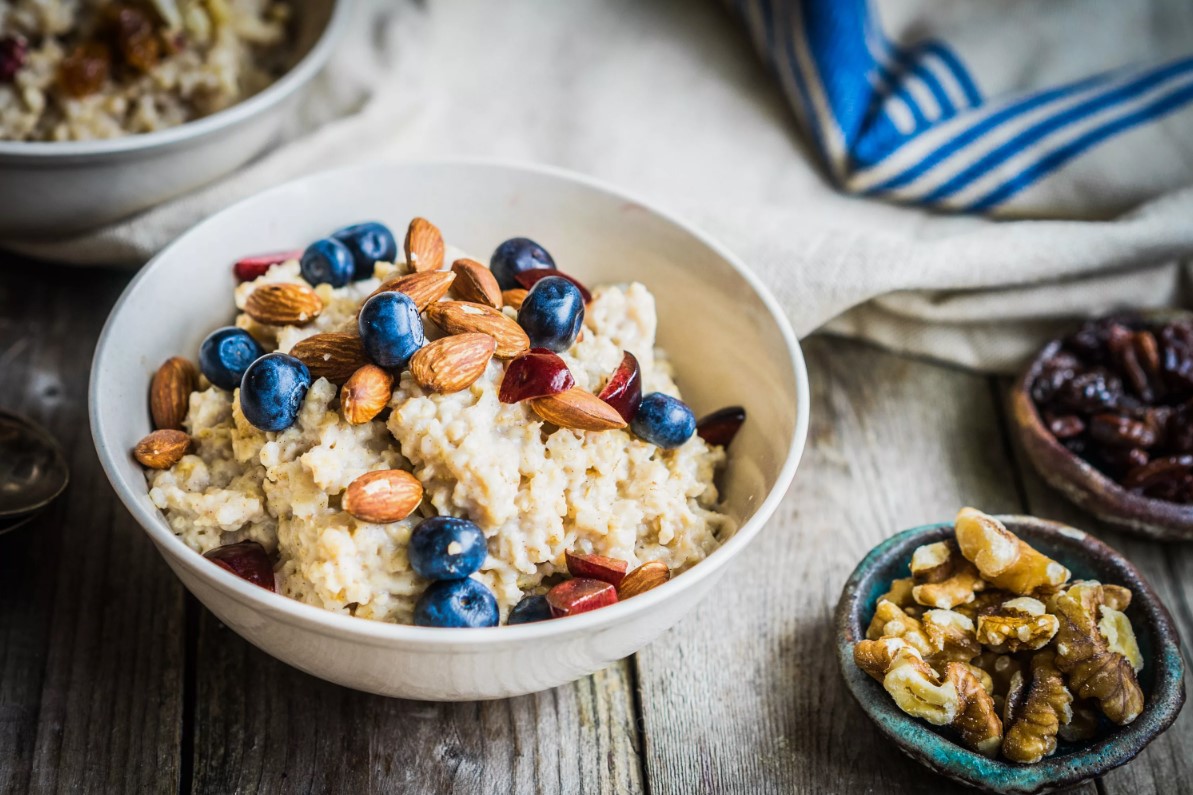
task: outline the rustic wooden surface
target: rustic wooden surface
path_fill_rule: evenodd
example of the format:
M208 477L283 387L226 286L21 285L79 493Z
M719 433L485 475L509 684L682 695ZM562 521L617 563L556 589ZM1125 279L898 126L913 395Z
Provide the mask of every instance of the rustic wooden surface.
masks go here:
M949 518L963 502L994 511L1028 511L1091 528L1132 557L1165 598L1185 637L1193 639L1193 545L1157 545L1123 537L1098 526L1041 485L1007 434L1003 381L882 353L859 344L817 338L807 346L814 389L812 434L796 483L768 528L694 614L642 653L570 686L509 701L444 705L378 698L324 683L273 660L225 629L183 590L109 489L91 446L86 415L86 385L91 352L106 313L128 277L120 273L62 269L0 257L0 405L43 421L66 447L74 478L66 496L25 529L0 538L0 793L66 791L175 792L742 792L941 792L957 790L885 745L843 688L831 649L831 614L844 579L868 548L899 529ZM1193 710L1186 710L1172 729L1129 765L1073 792L1128 794L1193 792Z

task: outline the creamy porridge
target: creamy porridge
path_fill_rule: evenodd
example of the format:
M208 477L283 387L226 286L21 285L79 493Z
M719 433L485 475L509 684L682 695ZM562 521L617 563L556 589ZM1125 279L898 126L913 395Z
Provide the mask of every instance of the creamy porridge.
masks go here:
M282 72L290 4L277 0L14 0L0 4L0 139L42 141L105 139L159 130L219 111L265 88Z
M354 416L346 398L357 374L341 386L317 374L336 354L315 355L309 385L289 426L279 431L258 429L242 407L245 388L224 390L201 375L186 400L182 430L189 450L168 467L148 470L149 496L178 536L198 552L219 555L220 548L255 541L271 558L277 591L298 600L355 616L400 623L416 622L416 605L432 583L412 566L412 532L428 517L460 517L483 533L482 561L469 578L492 592L502 622L525 597L541 596L569 576L614 599L607 583L575 575L586 563L616 567L613 585L647 579L638 569L666 572L652 585L701 561L736 529L733 520L721 511L714 478L726 461L725 448L692 432L674 447L640 423L598 430L559 425L568 422L537 398L504 403L503 382L520 361L555 356L540 348L501 357L502 318L534 328L527 303L519 311L503 301L495 319L497 343L478 333L453 336L433 322L425 323L426 342L406 368L388 368L384 407L365 422ZM311 285L306 260L284 260L235 288L236 326L252 335L262 351L310 356L303 347L339 335L350 342L370 312L361 305L386 282L407 274L411 267L398 256L396 264L378 260L366 278ZM664 351L657 348L654 296L640 283L597 287L582 310L582 326L559 354L572 383L564 393L594 400L626 361L635 360L642 396L679 405L680 395ZM350 504L350 485L367 474L394 470L410 480L417 506L401 519L381 521ZM303 325L264 323L254 295L266 285L286 285L316 296L322 310ZM425 361L448 343L489 344L497 353L475 363L469 385L454 390L426 375ZM455 298L474 296L461 284L459 267L430 276L457 273L450 292L428 306L427 316L466 305ZM611 425L627 425L605 402ZM513 289L506 298L536 302Z

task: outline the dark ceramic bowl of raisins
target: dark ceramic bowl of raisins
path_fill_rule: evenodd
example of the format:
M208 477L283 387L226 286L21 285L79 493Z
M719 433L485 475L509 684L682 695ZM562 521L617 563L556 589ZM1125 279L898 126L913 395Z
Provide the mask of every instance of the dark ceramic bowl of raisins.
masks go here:
M1193 313L1177 310L1115 315L1090 321L1072 334L1049 342L1034 358L1016 384L1011 395L1012 416L1027 456L1044 480L1094 517L1135 534L1163 541L1193 540Z

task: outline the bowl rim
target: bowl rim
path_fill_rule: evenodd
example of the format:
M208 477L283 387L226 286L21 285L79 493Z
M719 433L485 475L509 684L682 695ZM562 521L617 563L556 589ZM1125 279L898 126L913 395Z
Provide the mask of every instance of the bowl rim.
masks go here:
M266 614L278 614L324 633L383 646L398 641L410 651L440 652L445 644L461 646L454 651L482 652L538 639L590 632L631 619L716 574L757 536L787 492L805 448L811 411L811 393L804 355L786 315L773 295L750 269L726 247L691 224L636 195L589 176L551 166L485 157L408 158L359 164L309 174L249 196L216 213L185 232L149 261L126 287L110 313L95 347L88 389L89 417L93 441L105 473L121 500L172 565L182 565L191 574L210 583L242 605ZM433 168L442 166L476 168L537 175L573 184L646 210L704 245L738 273L760 299L774 321L786 347L795 382L795 420L786 455L772 488L734 535L689 570L658 587L629 600L583 614L522 625L459 629L423 627L354 618L301 602L256 586L217 566L213 566L169 530L143 488L139 493L125 486L116 469L116 460L127 458L128 450L110 448L103 439L103 419L98 416L98 386L104 363L115 343L112 337L113 320L125 310L133 295L167 253L186 247L190 238L210 224L218 223L247 203L267 201L314 178L363 171L375 177L377 168Z
M917 546L949 537L955 524L951 521L923 525L899 532L876 545L859 563L843 587L834 618L838 663L849 692L876 726L905 753L935 772L970 785L1008 793L1036 793L1079 783L1127 763L1174 723L1184 703L1184 666L1179 633L1165 605L1141 573L1124 555L1091 534L1065 524L1028 515L995 515L1013 532L1052 537L1115 569L1133 592L1132 607L1139 606L1155 636L1150 664L1156 669L1151 695L1137 720L1079 750L1060 756L1048 757L1035 765L1021 765L980 755L948 739L926 723L899 711L887 697L875 702L873 689L883 687L853 663L853 646L865 636L865 594L863 586L891 558L908 557ZM879 720L877 710L890 720ZM896 729L907 732L901 737Z
M154 151L232 128L281 103L309 82L326 64L345 27L350 8L356 0L329 0L331 8L326 25L308 52L279 78L259 92L220 111L157 131L127 135L116 138L81 141L0 141L0 160L28 159L44 163L58 159L90 159L113 155Z
M1107 522L1139 536L1162 541L1177 541L1193 539L1193 507L1132 493L1066 448L1045 426L1039 409L1031 395L1031 386L1047 360L1061 350L1065 339L1058 337L1049 341L1035 354L1011 388L1011 416L1027 455L1036 471L1051 485L1072 501ZM1151 313L1135 313L1149 324L1176 315L1191 316L1179 310L1162 310ZM1053 461L1042 460L1049 455Z

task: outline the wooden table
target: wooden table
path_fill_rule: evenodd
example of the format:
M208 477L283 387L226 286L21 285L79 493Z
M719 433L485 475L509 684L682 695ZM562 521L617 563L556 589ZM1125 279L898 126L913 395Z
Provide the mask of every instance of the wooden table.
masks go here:
M1003 381L883 353L861 344L817 338L806 345L813 385L813 424L807 452L793 487L770 524L697 612L641 653L567 687L507 701L452 704L408 702L361 694L311 678L266 656L226 629L186 593L109 488L92 447L86 413L88 367L98 332L127 274L59 268L0 258L0 405L43 421L66 446L74 477L67 495L26 529L0 538L0 792L94 790L176 792L605 792L698 793L944 792L956 789L890 748L844 690L832 651L831 616L841 585L857 561L879 540L905 527L951 518L963 503L994 512L1030 512L1092 528L1135 561L1158 589L1188 639L1193 637L1193 546L1150 544L1106 531L1045 488L1008 437ZM1130 764L1076 791L1127 794L1193 792L1193 709L1186 709L1173 728Z

